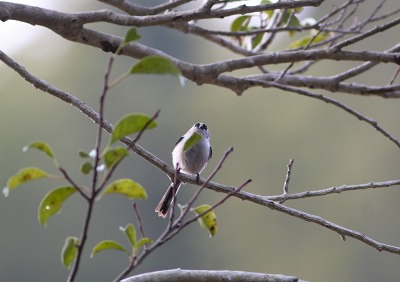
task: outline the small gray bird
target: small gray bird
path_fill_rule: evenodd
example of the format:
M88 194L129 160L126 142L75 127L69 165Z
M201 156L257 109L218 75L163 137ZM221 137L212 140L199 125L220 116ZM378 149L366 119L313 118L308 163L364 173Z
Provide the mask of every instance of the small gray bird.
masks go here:
M190 128L186 134L179 138L172 152L172 160L175 170L178 166L181 172L189 174L199 174L206 166L209 160L212 156L212 149L210 143L210 136L207 125L203 123L196 123ZM174 183L171 183L155 210L159 216L165 218L168 212L173 196L173 191L176 190L175 195L176 195L182 182L178 182L174 188ZM184 150L185 144L195 133L199 134L201 138L197 143L185 151Z

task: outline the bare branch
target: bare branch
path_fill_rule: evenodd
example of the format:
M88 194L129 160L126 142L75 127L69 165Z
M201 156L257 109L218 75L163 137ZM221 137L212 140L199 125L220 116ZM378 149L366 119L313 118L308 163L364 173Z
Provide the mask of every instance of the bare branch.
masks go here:
M268 200L278 201L287 200L300 199L323 196L331 194L336 194L344 192L352 191L356 191L368 189L385 188L400 185L400 180L390 180L392 181L377 182L373 182L364 184L350 185L344 185L337 187L331 187L323 190L307 191L299 193L293 194L282 195L272 196L267 196Z
M400 248L378 242L368 237L361 233L345 228L314 215L308 214L282 205L266 197L253 194L244 191L240 191L232 195L243 200L247 200L252 202L306 221L314 223L336 232L341 235L354 238L367 244L379 250L400 254ZM99 122L99 115L85 104L75 97L64 92L29 74L24 68L13 61L8 57L4 53L0 52L0 59L8 64L33 85L41 90L61 99L67 101L75 106L95 122ZM142 148L136 144L132 148L133 151L171 177L175 171L164 162ZM212 182L204 186L218 192L229 193L236 188ZM180 180L190 183L197 183L196 177L188 175L180 175ZM103 120L103 127L107 132L111 132L113 127L107 121ZM128 146L132 143L132 139L125 138L121 141ZM150 248L145 251L143 255L146 256L153 250ZM200 184L205 183L200 178ZM290 199L290 194L288 194L286 199ZM366 188L374 188L372 186Z
M49 18L57 19L74 25L68 29L70 30L81 27L85 24L99 22L105 22L125 26L133 26L140 27L161 25L173 22L180 21L186 22L194 20L216 18L224 18L232 15L266 11L267 10L304 7L311 6L318 6L326 0L298 0L300 1L280 2L253 6L243 5L234 8L218 10L200 9L181 12L170 12L158 15L140 16L129 16L109 10L103 10L91 12L85 12L69 14L26 5L0 1L0 20L5 21L11 19L18 20L35 24L34 22L28 22L34 19L40 25L49 26ZM59 29L63 27L55 22L55 26L48 28L55 29Z
M247 282L245 281L258 282L306 282L295 277L276 274L266 274L250 272L234 271L219 271L197 270L190 270L176 269L174 270L170 270L160 271L142 274L130 277L121 281L122 282L136 282L159 281L169 282L182 281L200 282L203 281L211 281L218 282L216 281Z
M378 122L361 114L355 110L348 106L342 103L337 100L327 97L321 94L317 94L312 92L288 86L282 85L272 82L258 81L254 80L252 84L256 83L261 86L268 87L274 87L283 90L287 91L292 92L317 99L333 105L341 109L354 116L360 120L365 122L372 126L379 132L393 142L397 146L400 148L400 141L398 140L382 127L378 123ZM246 87L243 84L242 87Z
M72 105L89 118L94 122L98 124L100 119L99 114L78 98L49 84L45 81L38 78L29 73L25 68L14 61L0 50L0 60L4 62L19 74L19 75L36 88L57 98L67 103ZM168 164L164 162L149 152L145 150L139 145L135 144L131 149L140 156L146 160L160 169L168 171L168 175L173 176L173 171ZM104 119L102 126L106 132L111 133L113 129L113 125ZM124 138L123 143L128 146L132 143L132 139L128 138Z
M360 232L354 231L324 219L316 215L311 214L302 212L298 210L284 206L276 202L266 200L261 204L267 206L271 209L276 210L308 222L311 222L324 227L337 233L343 237L344 236L350 237L360 241L380 251L384 251L396 254L400 254L400 248L392 245L384 244L373 239Z
M147 7L136 4L132 2L116 0L98 0L104 3L115 7L125 12L130 15L143 16L149 15L153 15L172 9L180 6L184 4L193 1L191 0L177 0L171 1L152 7Z
M331 77L301 76L303 75L292 75L286 74L284 77L279 79L279 84L284 85L298 87L304 87L312 89L321 89L333 92L339 92L351 94L355 94L365 96L373 95L388 98L400 98L400 84L383 86L370 86L365 84L353 83L346 83L338 81L337 76ZM277 81L279 77L279 74L273 73L267 74L251 75L242 78L244 79L257 80L271 82ZM365 71L360 68L356 68L353 70L358 72Z
M334 49L341 49L347 46L351 45L371 36L377 33L384 31L400 24L400 18L398 18L385 24L380 26L378 26L370 30L359 35L357 35L344 41L332 46L331 48Z
M138 43L132 43L121 49L121 54L137 59L156 54L166 57L176 64L185 77L199 85L206 83L229 89L240 95L246 90L253 87L275 88L312 98L334 105L370 125L400 148L400 142L376 121L367 117L337 100L302 88L317 89L363 95L375 95L387 98L400 98L400 84L379 86L344 81L362 74L381 63L400 64L399 43L386 51L346 51L342 49L398 26L400 22L400 18L388 19L398 14L391 11L385 14L379 15L385 1L381 1L374 6L365 20L354 19L356 12L363 1L349 0L326 15L309 27L291 27L287 24L283 24L283 11L276 11L276 16L269 26L262 24L254 30L242 32L213 31L202 27L194 21L205 19L221 19L225 17L277 9L292 9L298 7L319 6L324 0L280 1L276 3L251 6L241 5L232 8L228 5L215 1L205 1L199 8L175 12L170 10L189 2L189 0L176 0L152 7L145 7L126 1L100 0L117 8L124 12L105 10L80 13L64 13L36 7L0 1L0 21L14 20L45 27L68 40L100 48L107 52L116 52L122 41L120 37L99 32L86 27L90 23L104 22L124 26L163 26L190 33L230 50L246 57L205 64L193 64ZM290 161L288 168L282 195L274 196L262 196L242 191L243 185L239 189L210 181L213 174L206 180L200 180L201 187L189 204L192 204L204 187L227 194L214 207L233 196L321 226L337 233L343 238L350 237L369 245L378 250L400 254L400 248L378 242L363 234L338 225L323 218L288 207L278 202L326 195L336 193L376 188L387 188L400 184L400 180L354 185L346 185L325 189L292 194L287 191L293 162ZM107 87L107 74L105 80L99 114L77 98L52 86L29 73L26 69L0 51L0 59L35 87L72 105L98 124L98 135L96 148L98 157L103 129L110 133L114 127L104 119L102 108ZM309 50L296 50L276 52L261 52L267 47L278 32L312 30L317 32L332 31L337 33L325 41L314 44L308 43ZM330 77L321 77L301 75L313 65L321 61L341 61L362 62L361 65ZM141 132L135 141L125 137L122 141L126 146L171 178L175 176L178 180L177 171L137 144ZM249 50L222 36L250 36L268 32L259 48ZM157 247L164 243L178 229L168 228L153 245L145 249L141 257L134 261L121 275L126 274ZM86 238L92 205L89 205L84 224L81 249ZM252 68L256 70L251 76L237 77L228 73ZM179 175L179 180L191 183L197 183L197 178L189 175ZM301 63L301 67L291 71L284 64ZM380 19L387 22L367 30L372 23ZM282 64L281 71L268 70L271 65ZM97 174L93 175L93 187L97 186ZM293 10L289 17L294 18ZM100 160L96 157L96 166Z
M375 52L339 51L337 47L342 45L335 45L335 49L305 50L282 52L274 52L265 54L251 55L253 52L245 51L242 47L238 47L221 38L209 34L204 36L211 40L229 48L235 52L250 56L246 58L225 61L202 65L191 64L178 59L152 48L136 43L132 43L122 49L122 54L135 58L142 58L149 55L161 55L167 57L179 67L185 77L200 85L206 83L212 84L227 88L237 93L241 92L237 85L228 84L220 80L218 76L223 73L255 67L260 67L271 65L305 61L319 61L324 60L347 61L368 61L372 64L383 63L399 64L399 55L395 53L385 52ZM122 42L122 38L91 30L83 27L84 22L97 19L97 13L104 15L108 14L104 12L92 12L95 14L64 14L39 8L31 9L19 9L15 11L11 8L20 7L18 4L0 2L0 5L4 5L4 9L0 9L0 18L20 20L32 24L41 25L51 29L65 38L69 40L100 48L106 51L115 52ZM373 34L381 30L390 28L397 23L398 18L390 23L374 29L364 34ZM363 89L357 90L357 87L352 88L346 87L341 88L337 86L336 91L348 91L354 89L354 92L365 92ZM342 74L334 79L342 79L350 76ZM179 28L189 28L188 24L179 26ZM311 84L307 86L313 88L316 86ZM253 87L250 83L246 88ZM200 34L198 27L196 33ZM72 23L66 26L66 22ZM178 27L177 23L172 26ZM353 75L358 72L352 71ZM391 97L396 97L399 95L394 95Z

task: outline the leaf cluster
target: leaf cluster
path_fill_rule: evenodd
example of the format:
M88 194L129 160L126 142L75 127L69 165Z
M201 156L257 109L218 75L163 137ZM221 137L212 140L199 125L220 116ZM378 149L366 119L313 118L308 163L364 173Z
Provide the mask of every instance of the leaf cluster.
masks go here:
M303 10L302 6L298 8L288 9L265 10L259 13L242 15L235 18L230 25L230 29L231 35L235 35L241 46L250 50L263 49L263 45L274 32L278 31L286 31L290 37L292 37L299 33L303 33L306 27L310 25L310 22L314 23L316 19L310 18L301 21L299 15ZM291 42L288 47L290 49L296 49L303 48L312 43L319 43L334 36L334 33L326 32L318 33L316 29L311 29L309 34ZM268 0L262 0L260 4L272 4L272 1ZM273 25L274 29L270 29Z
M108 143L102 151L97 147L89 152L79 149L78 154L81 159L80 172L84 175L93 174L91 186L77 185L65 169L60 165L53 150L49 144L43 141L35 141L24 147L23 152L33 149L38 150L51 160L61 175L52 175L36 167L27 167L20 170L8 179L7 184L3 191L4 196L9 196L10 192L24 184L34 180L46 178L51 179L57 179L68 183L55 188L46 193L39 205L37 213L39 224L47 226L49 219L55 215L61 212L63 204L74 195L78 194L86 200L91 209L96 202L111 194L121 195L130 200L147 200L147 193L144 187L133 179L125 178L110 181L115 170L128 155L130 147L115 146L115 142L133 134L137 134L132 143L137 142L143 131L157 127L155 116L151 117L143 113L131 113L121 118L115 125L111 133ZM141 74L171 74L178 77L182 76L180 70L169 60L161 56L148 56L133 64L129 70L114 81L107 85L105 93L113 86L130 75ZM91 253L91 257L102 251L111 249L121 251L127 254L131 263L137 256L142 247L152 243L152 239L146 237L138 238L134 225L130 223L120 229L125 235L130 245L130 251L119 243L111 240L103 240L94 246ZM79 259L86 240L87 225L85 226L82 237L68 236L61 251L61 262L65 267L70 268L79 263ZM126 33L123 42L110 60L112 62L125 46L140 38L135 28L130 28ZM199 222L209 230L213 236L216 231L216 220L214 220L212 230L207 226L211 226L208 219L203 222L203 218L213 216L215 219L215 214L211 211L199 217ZM196 134L186 145L188 149L200 140ZM99 143L101 134L96 141ZM193 211L198 212L197 207Z

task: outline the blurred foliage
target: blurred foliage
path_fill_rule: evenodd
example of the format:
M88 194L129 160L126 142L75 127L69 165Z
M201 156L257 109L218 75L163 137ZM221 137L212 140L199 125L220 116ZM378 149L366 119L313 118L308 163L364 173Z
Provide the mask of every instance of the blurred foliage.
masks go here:
M151 113L161 108L157 129L145 133L139 143L165 161L170 161L170 154L177 138L193 123L200 121L209 125L214 156L202 176L207 175L230 145L236 147L215 181L237 186L250 176L253 180L247 191L264 195L280 194L290 157L295 159L289 191L296 192L339 185L398 179L399 150L373 129L336 108L321 102L272 89L255 89L247 92L241 97L215 87L189 84L182 88L174 78L139 76L128 78L112 89L106 103L105 118L114 124L121 116L135 111ZM400 279L397 256L380 252L353 240L342 241L338 235L322 228L243 201L231 199L218 209L218 235L212 239L199 235L197 226L190 227L157 251L139 268L139 272L170 268L233 269L293 275L312 281L395 281ZM21 149L29 140L44 139L51 144L58 158L78 181L87 181L88 177L79 172L80 161L75 152L82 148L86 151L93 149L96 132L95 125L74 108L33 88L4 65L0 65L0 103L1 157L0 167L2 183L22 167L34 164L50 173L55 173L53 165L30 150L23 155ZM16 190L6 199L0 197L1 249L0 281L58 281L69 272L57 261L65 238L71 234L80 234L84 209L83 200L73 197L63 205L63 211L45 230L37 221L35 212L42 198L54 185L56 180L37 180ZM35 75L76 96L97 110L106 66L109 55L90 47L68 42L47 31L19 52L10 55ZM287 205L316 214L390 244L399 245L400 231L396 224L399 192L396 188L339 194L321 198L287 202ZM148 200L138 203L148 236L154 238L168 224L154 213L154 208L169 182L167 177L134 155L124 160L114 179L130 177L147 187ZM198 39L161 28L143 28L140 42L160 48L167 53L192 62L205 62L227 58L226 51L212 45L204 46ZM88 246L82 257L89 258L92 247L105 238L120 242L121 234L115 229L135 220L131 204L125 197L111 197L96 206L89 234ZM335 95L344 102L378 121L395 136L399 136L400 101L375 98ZM111 252L91 260L84 259L78 281L109 281L126 266L126 258ZM135 61L125 57L116 60L113 78L126 71ZM364 48L381 49L397 40L395 36L388 38L383 36ZM394 70L384 69L367 77L372 81L387 81ZM190 184L181 189L177 202L183 202L195 192ZM224 196L206 190L199 200L212 203ZM107 32L124 35L125 29L101 25L95 26ZM284 49L290 40L278 37L275 48ZM333 70L328 68L314 69L314 74L326 75ZM30 32L37 27L24 26L18 37ZM98 4L87 5L84 9L90 10L105 6ZM80 11L79 3L71 3L71 10ZM339 62L337 69L348 67L345 63ZM318 9L320 15L328 11Z

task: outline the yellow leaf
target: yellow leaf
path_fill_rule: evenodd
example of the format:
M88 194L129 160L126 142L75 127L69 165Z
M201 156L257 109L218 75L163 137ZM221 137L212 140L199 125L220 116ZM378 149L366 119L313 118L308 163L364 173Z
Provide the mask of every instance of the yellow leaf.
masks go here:
M107 186L102 194L102 195L114 193L121 194L125 196L129 199L145 199L147 198L147 194L143 187L138 183L130 179L126 178L122 179L120 179L113 182Z
M214 236L216 233L218 228L217 223L217 219L214 211L210 209L210 211L201 216L198 220L200 225L204 228L206 228L210 233L210 237ZM199 215L205 212L211 208L211 206L209 205L204 204L197 207L190 209L193 211L198 215Z
M32 167L28 167L23 169L22 169L15 175L9 178L7 182L7 186L3 189L3 193L5 197L7 197L10 191L22 184L29 181L40 178L48 177L48 174L42 170L38 168Z
M328 32L321 32L320 34L315 37L313 34L308 35L290 43L289 48L291 49L295 49L305 47L309 44L312 39L312 44L315 44L323 41L327 39L332 36L332 34Z
M23 150L24 152L28 150L30 148L34 148L39 150L43 152L51 158L54 159L55 156L53 151L50 146L46 143L41 141L36 141L24 147Z

